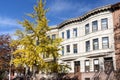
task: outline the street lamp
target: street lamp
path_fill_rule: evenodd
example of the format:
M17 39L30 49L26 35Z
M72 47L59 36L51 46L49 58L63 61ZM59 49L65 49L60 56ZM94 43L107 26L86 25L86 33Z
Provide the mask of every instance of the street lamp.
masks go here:
M8 77L9 75L9 80L11 80L11 72L12 62L13 56L12 55L13 49L11 47L11 51L10 60L10 64L9 73Z

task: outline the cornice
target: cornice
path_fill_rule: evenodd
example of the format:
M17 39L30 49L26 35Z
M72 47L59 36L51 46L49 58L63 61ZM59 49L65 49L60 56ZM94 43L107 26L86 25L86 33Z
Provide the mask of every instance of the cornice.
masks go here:
M112 12L118 9L120 9L120 2L117 3L112 5L108 5L98 8L92 10L82 16L76 18L72 18L65 21L60 24L56 25L58 26L51 29L59 29L69 24L76 23L76 22L80 22L88 18L93 15L103 12L107 11L111 11Z
M91 11L87 13L82 16L76 18L72 18L63 22L57 26L59 27L57 28L61 28L65 26L66 25L73 23L80 22L86 19L91 16L101 12L107 11L111 9L111 5L106 5L108 6L104 6L100 8L95 8L97 9L91 10Z
M120 9L120 2L117 3L112 5L109 5L97 8L92 10L88 12L82 16L76 18L72 18L65 21L60 24L59 24L56 26L51 28L51 30L55 29L59 29L69 24L80 22L88 18L93 15L103 12L108 11L113 12L119 9Z
M111 8L113 12L119 9L120 9L120 2L117 3L112 5Z

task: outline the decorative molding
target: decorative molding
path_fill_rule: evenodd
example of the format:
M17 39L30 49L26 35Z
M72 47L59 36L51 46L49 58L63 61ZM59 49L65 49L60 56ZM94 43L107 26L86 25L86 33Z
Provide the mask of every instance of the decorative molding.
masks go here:
M87 13L82 16L76 18L72 18L65 21L60 24L56 25L58 26L50 29L59 29L69 24L76 23L76 22L80 22L88 18L93 15L103 12L107 11L114 12L116 10L120 9L120 2L117 3L112 5L109 5L98 8L94 9Z

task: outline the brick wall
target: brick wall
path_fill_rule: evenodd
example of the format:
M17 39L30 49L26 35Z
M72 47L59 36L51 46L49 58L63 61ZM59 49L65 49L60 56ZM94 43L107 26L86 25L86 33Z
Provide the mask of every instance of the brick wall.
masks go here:
M115 44L115 48L116 62L116 69L119 68L120 68L120 62L119 64L120 60L119 57L120 59L119 55L120 57L120 9L117 10L116 9L113 13L113 17L114 29L114 36Z

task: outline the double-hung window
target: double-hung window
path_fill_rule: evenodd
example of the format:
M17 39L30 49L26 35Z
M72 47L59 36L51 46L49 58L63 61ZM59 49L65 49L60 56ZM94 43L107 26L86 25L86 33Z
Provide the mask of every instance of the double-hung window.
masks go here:
M78 52L77 48L77 44L73 44L73 53L77 53Z
M77 37L77 28L74 28L73 31L73 37Z
M70 30L68 30L66 31L67 35L67 39L71 38L70 37Z
M98 31L98 21L96 20L97 21L93 21L92 24L92 32L94 32Z
M66 45L66 52L69 53L70 53L70 45Z
M101 20L101 24L102 30L104 30L108 29L108 19L106 18L102 19Z
M109 48L109 38L107 37L103 37L102 40L102 48L104 49Z
M98 50L99 48L99 44L98 37L97 39L93 39L93 50Z
M86 35L89 34L90 28L89 29L89 24L86 24L85 27L85 33Z
M90 41L86 41L86 52L89 52L90 50Z

